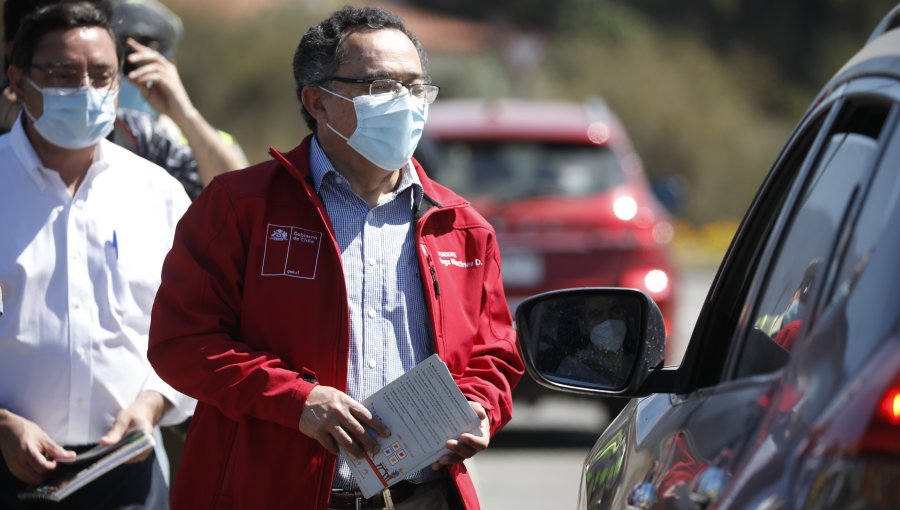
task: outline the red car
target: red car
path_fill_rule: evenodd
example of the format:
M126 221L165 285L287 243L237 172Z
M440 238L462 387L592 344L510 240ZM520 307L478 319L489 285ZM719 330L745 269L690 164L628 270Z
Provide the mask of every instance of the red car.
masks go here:
M674 269L669 255L673 229L666 212L651 192L639 158L619 120L600 99L581 104L568 102L513 100L441 100L431 105L425 131L427 138L435 142L436 154L425 163L434 178L468 198L496 229L503 258L504 285L512 309L527 296L555 289L590 286L614 286L636 288L648 293L660 307L670 329L674 310Z

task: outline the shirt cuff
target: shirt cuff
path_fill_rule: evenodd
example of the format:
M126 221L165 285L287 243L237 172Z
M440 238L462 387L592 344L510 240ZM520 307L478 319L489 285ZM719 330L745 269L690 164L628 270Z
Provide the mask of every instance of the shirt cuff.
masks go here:
M151 370L151 373L144 385L141 391L154 391L160 393L171 405L163 415L158 425L163 426L177 425L183 422L193 414L196 404L196 400L185 395L177 391L167 384L157 375L155 371Z

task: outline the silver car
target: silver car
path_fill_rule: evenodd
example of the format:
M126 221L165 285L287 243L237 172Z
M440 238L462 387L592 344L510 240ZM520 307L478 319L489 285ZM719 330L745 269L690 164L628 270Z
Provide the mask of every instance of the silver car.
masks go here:
M865 46L827 84L807 111L762 185L731 244L707 296L681 365L663 366L665 335L661 314L652 299L639 290L611 288L573 289L532 296L516 309L521 349L532 377L559 390L633 399L600 437L584 464L579 509L698 509L900 509L900 27L900 5L877 28Z

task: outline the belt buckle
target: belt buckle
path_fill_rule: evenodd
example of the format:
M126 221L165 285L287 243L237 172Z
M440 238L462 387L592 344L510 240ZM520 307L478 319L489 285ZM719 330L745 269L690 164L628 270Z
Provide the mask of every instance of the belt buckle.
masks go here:
M355 510L361 510L361 503L363 499L361 496L357 495L354 499L355 505Z

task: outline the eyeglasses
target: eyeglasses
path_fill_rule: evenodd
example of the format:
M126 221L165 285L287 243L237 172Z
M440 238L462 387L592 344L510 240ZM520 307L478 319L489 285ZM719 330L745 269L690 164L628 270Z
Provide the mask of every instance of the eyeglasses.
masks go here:
M70 68L45 66L32 63L31 67L40 70L45 74L47 85L53 88L80 88L84 83L85 76L87 76L90 86L94 88L100 89L109 87L114 84L118 75L117 71L111 69L107 69L91 72L85 74Z
M395 97L399 97L405 87L413 98L426 104L430 104L434 102L438 95L440 87L432 84L406 84L390 79L358 79L333 76L326 79L325 81L334 81L345 83L364 85L369 85L369 94L373 95L382 94L391 94Z

